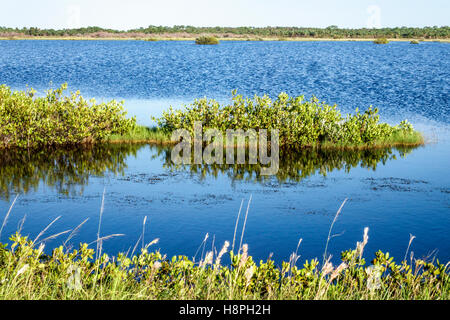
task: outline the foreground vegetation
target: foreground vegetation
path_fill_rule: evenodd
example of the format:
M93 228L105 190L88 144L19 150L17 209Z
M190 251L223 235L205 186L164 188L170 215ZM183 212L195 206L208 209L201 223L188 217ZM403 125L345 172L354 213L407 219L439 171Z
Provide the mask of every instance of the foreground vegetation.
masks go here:
M446 26L438 27L426 27L422 28L402 27L371 29L365 28L354 29L342 28L335 26L330 26L326 28L279 27L203 27L185 26L181 25L172 27L160 26L152 26L125 31L121 31L96 27L92 27L73 29L63 29L59 30L51 29L41 29L33 27L29 28L10 28L0 27L0 35L6 38L39 37L52 37L56 38L71 37L100 38L135 38L139 39L148 38L149 35L165 38L184 38L188 37L195 38L199 35L211 35L222 38L269 38L276 39L280 38L339 39L375 39L381 37L396 39L450 39L450 27Z
M342 253L341 263L335 266L327 259L321 263L316 259L306 261L301 268L297 266L298 252L292 254L290 260L278 266L270 259L256 263L248 253L248 247L244 244L236 255L230 248L227 241L219 252L209 251L197 261L183 256L175 256L169 260L158 251L148 252L149 247L156 243L156 239L142 248L139 254L110 256L101 252L101 238L97 242L97 251L82 243L77 250L68 250L67 241L48 255L44 253L45 239L29 239L16 234L10 238L11 245L0 245L0 299L200 299L409 299L450 299L450 279L447 265L413 258L396 263L388 253L377 252L370 266L363 257L363 251L368 239L366 227L363 240L357 243L356 248ZM229 264L224 266L221 261L229 258Z
M350 148L385 147L399 145L419 145L423 143L423 137L419 132L415 131L412 125L406 120L395 126L379 122L378 109L370 107L361 114L357 108L355 115L342 116L336 105L330 106L314 97L307 101L303 96L291 97L284 93L280 94L277 99L272 101L267 95L261 97L255 96L254 99L245 98L233 92L232 103L222 107L215 100L199 99L183 110L175 110L171 108L159 118L154 118L163 132L169 133L179 129L186 129L193 135L195 121L202 121L203 129L214 128L224 133L229 129L255 130L256 132L260 129L279 130L280 146L284 148L296 149L306 147L337 148Z

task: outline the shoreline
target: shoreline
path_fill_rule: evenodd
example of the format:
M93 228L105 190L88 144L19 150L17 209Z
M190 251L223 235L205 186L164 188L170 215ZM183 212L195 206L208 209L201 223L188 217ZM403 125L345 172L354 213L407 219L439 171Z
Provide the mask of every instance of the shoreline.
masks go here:
M78 37L74 36L60 37L52 37L44 36L40 37L28 36L0 36L0 40L62 40L85 41L144 41L148 42L169 41L195 41L196 37L172 37L153 35L146 38L142 37ZM257 37L248 35L250 36L236 37L216 37L221 41L253 41L258 42L262 41L299 42L326 42L330 41L337 42L373 42L377 38L322 38L298 37L290 38L268 37ZM421 42L433 42L450 43L450 39L447 38L435 39L403 38L387 38L388 41L393 42L410 42L413 40L417 40Z
M287 150L298 151L307 149L328 150L345 150L349 151L366 150L370 150L401 147L418 147L426 145L424 135L418 131L414 131L407 136L397 136L392 138L393 140L389 142L389 138L384 141L374 141L373 144L366 143L356 144L343 144L324 141L313 145L309 144L299 146L294 148L280 144L280 150ZM178 141L174 141L170 138L170 134L165 133L157 127L148 127L138 125L134 132L123 135L113 135L106 138L108 139L94 143L119 144L145 144L152 145L173 146L180 142ZM231 146L227 145L224 141L223 147L226 149L240 147L239 143L236 143ZM246 147L249 147L246 142Z

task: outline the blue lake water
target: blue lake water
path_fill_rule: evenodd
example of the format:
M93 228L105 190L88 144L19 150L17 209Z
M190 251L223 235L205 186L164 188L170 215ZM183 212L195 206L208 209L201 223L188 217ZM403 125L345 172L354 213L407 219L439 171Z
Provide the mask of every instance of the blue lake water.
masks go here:
M329 251L338 259L340 251L352 248L361 238L364 227L370 227L366 256L370 259L376 250L388 251L400 260L404 257L410 235L416 236L411 248L416 257L436 256L441 260L450 261L450 170L448 165L450 157L450 45L443 43L393 43L381 46L365 42L223 42L217 46L199 46L183 41L0 41L0 82L16 89L35 88L42 95L47 88L67 82L71 89L98 100L123 99L130 114L136 115L141 124L151 125L150 115L157 116L170 105L178 107L204 96L227 102L233 89L244 95L267 94L274 97L281 92L297 95L315 96L348 112L373 105L379 108L383 122L396 123L406 118L426 135L427 145L413 150L391 150L384 153L303 155L291 161L303 169L294 174L288 161L282 169L288 174L259 182L245 169L243 179L230 168L215 171L210 168L171 169L166 160L167 150L151 146L137 146L126 150L98 151L109 156L76 155L68 160L60 155L28 155L20 161L5 152L0 162L1 183L0 218L6 213L16 193L21 193L1 234L2 242L15 231L26 216L21 232L34 236L56 217L62 216L47 233L51 234L74 228L85 219L89 218L72 242L90 242L96 239L102 195L105 189L105 208L101 228L102 235L117 233L126 235L105 241L104 246L108 252L126 251L135 244L141 234L143 218L148 216L145 241L160 238L157 248L170 256L176 254L194 255L205 235L209 233L207 248L213 245L220 248L225 240L232 240L236 218L243 198L245 211L248 199L252 196L244 238L256 259L266 259L271 252L276 260L287 260L301 238L301 260L322 256L330 225L337 210L344 199L349 199L335 225ZM96 168L82 170L79 163L91 163ZM65 240L64 236L48 243L49 248ZM56 168L54 163L64 158L67 163ZM316 160L314 168L307 165Z

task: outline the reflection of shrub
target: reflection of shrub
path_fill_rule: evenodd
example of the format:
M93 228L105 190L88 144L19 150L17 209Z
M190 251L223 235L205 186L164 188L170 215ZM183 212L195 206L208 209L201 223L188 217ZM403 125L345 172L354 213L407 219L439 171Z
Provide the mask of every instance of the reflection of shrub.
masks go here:
M387 44L390 42L385 38L379 38L373 41L375 42L373 43L378 44Z
M26 91L13 91L5 85L0 86L0 148L10 147L25 148L34 148L44 146L51 146L74 145L94 142L103 140L112 134L121 134L130 131L135 125L135 118L127 119L122 103L113 101L106 103L96 104L94 100L88 101L82 98L78 92L73 93L69 96L62 96L68 85L64 84L58 89L48 91L46 97L34 97L35 90Z
M199 36L195 41L196 44L203 45L214 45L219 44L219 40L216 37L212 36Z
M137 144L97 144L95 145L83 146L72 148L42 148L31 151L25 150L2 150L0 158L0 199L8 200L11 194L22 194L37 190L41 183L61 194L74 195L82 191L84 186L89 184L89 178L93 176L100 177L108 173L117 174L122 174L127 166L125 161L129 155L135 155L141 146Z
M171 148L163 149L164 167L174 171L184 170L203 179L207 177L216 177L220 174L226 175L232 177L232 181L244 180L250 182L262 182L273 181L274 177L279 183L290 182L298 182L312 175L320 174L324 176L337 169L348 173L354 168L360 167L375 170L379 164L384 164L388 161L397 159L397 155L403 158L413 151L415 147L398 147L394 148L389 148L355 149L349 150L334 148L314 148L295 150L287 150L281 149L280 154L279 171L274 175L261 175L261 170L265 167L259 160L257 164L250 164L248 158L245 164L208 164L204 163L195 165L194 154L191 154L191 164L186 165L173 163L171 156Z

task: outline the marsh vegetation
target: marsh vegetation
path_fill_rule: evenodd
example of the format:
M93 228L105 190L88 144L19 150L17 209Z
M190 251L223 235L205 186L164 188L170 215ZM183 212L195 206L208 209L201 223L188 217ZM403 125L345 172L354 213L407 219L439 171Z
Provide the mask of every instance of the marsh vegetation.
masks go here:
M195 43L201 45L215 45L219 44L219 40L216 37L212 36L201 36L197 38L196 37Z
M374 40L374 43L377 44L388 44L389 42L389 40L385 38L378 38Z
M380 122L377 108L370 107L362 113L357 108L354 114L342 115L336 105L332 106L320 101L316 97L306 100L303 96L291 97L282 92L274 101L267 96L256 96L252 99L243 97L234 91L231 104L222 106L215 100L199 99L182 110L175 110L171 108L158 118L154 118L158 124L158 128L164 132L170 133L178 129L185 129L194 135L194 125L196 121L201 121L204 128L210 128L217 129L224 133L228 130L253 130L266 129L270 131L276 129L279 133L280 147L287 149L298 149L308 147L333 148L347 148L352 149L412 145L419 145L423 143L423 137L419 132L415 131L412 125L406 120L395 126Z
M93 100L87 101L77 92L64 96L67 85L48 91L45 97L35 97L35 91L31 89L27 91L13 91L3 84L0 88L0 148L35 148L44 146L63 147L104 142L175 143L171 139L171 133L178 129L185 129L193 133L194 122L201 121L204 128L213 128L225 133L227 129L238 130L257 130L261 129L278 130L280 137L280 147L287 149L299 149L307 147L360 149L399 146L415 146L423 144L423 138L406 119L395 126L380 122L377 108L370 107L362 113L356 108L355 114L343 116L336 105L332 106L320 101L316 97L306 100L304 96L290 97L283 92L273 101L267 96L245 98L234 91L231 104L222 107L215 100L199 99L182 110L175 110L171 107L158 118L153 118L157 123L157 127L153 128L138 126L134 117L128 119L122 102L113 101L98 104Z
M107 103L98 104L93 100L87 101L77 92L67 95L63 95L68 85L63 85L57 89L49 89L45 97L36 97L33 89L26 91L14 91L5 85L0 85L0 149L7 148L36 148L44 146L69 146L92 143L98 141L103 141L107 137L113 134L124 134L135 128L136 118L127 118L122 104L113 100Z

